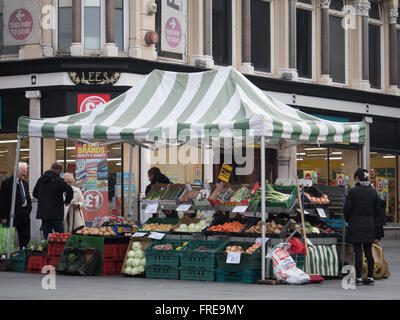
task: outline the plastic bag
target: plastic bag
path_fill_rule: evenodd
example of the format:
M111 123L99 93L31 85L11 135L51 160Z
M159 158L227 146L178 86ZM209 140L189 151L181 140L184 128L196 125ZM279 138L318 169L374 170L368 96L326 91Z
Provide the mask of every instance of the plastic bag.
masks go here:
M282 243L274 247L271 254L273 266L273 273L276 279L280 280L288 284L304 284L310 282L310 276L298 268L297 268L296 264L290 255L287 250L290 246L290 243Z
M289 249L288 250L289 253L294 253L296 256L298 253L302 253L304 255L306 255L306 250L305 246L302 241L298 238L296 237L294 237L290 239L289 242L291 245Z

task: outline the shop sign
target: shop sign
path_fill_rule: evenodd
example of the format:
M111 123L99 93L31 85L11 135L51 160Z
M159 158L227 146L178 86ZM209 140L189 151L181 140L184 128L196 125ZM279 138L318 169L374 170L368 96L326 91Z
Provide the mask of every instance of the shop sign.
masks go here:
M228 183L233 169L234 168L229 165L225 164L224 163L220 171L220 173L218 179L219 179L227 183Z
M194 184L196 185L200 185L201 183L201 169L202 171L201 165L197 164L194 167Z
M187 28L187 0L169 0L165 1L161 1L161 24L162 28L161 33L161 51L181 54L183 55L185 51L186 36Z
M113 85L119 80L120 76L120 72L97 71L74 71L69 73L70 79L77 85Z
M40 42L39 36L40 0L14 0L12 1L4 1L3 16L3 44L6 46L22 45L31 44L35 44Z
M111 94L78 94L78 113L79 113L95 109L98 105L104 104L111 100L110 95Z

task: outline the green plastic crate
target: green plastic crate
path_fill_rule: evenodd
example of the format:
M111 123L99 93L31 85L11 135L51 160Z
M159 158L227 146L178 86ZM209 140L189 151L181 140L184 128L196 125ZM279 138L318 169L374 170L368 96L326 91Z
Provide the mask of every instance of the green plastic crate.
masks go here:
M276 207L291 208L293 204L296 200L298 195L297 194L297 187L295 186L289 186L271 185L274 190L282 193L289 194L291 194L290 195L289 199L285 202L267 201L266 202L266 207Z
M171 279L179 279L179 271L180 271L178 267L164 266L150 266L146 264L145 274L146 278L150 278Z
M222 245L226 243L226 241L222 241L214 240L216 241L206 240L191 240L185 247L180 250L180 256L181 266L184 267L209 268L214 269L216 265L216 254ZM201 246L212 249L215 249L215 251L196 251L197 248L201 247Z
M136 232L150 232L142 229L145 225L152 223L165 224L169 224L174 225L178 224L179 220L179 218L149 218L145 223L145 224L141 226L139 230ZM155 230L155 232L168 234L169 233L172 231L161 231Z
M27 264L27 255L25 251L21 251L16 254L11 256L12 266L14 271L17 272L25 272Z
M189 240L161 239L163 240L158 240L154 242L147 246L145 250L146 262L146 266L167 266L180 267L180 251L177 251L176 248L183 247L183 243ZM173 250L153 250L153 246L157 245L168 244L168 243L173 246Z
M249 284L256 283L261 277L261 273L260 269L247 269L239 270L223 268L217 268L216 271L216 281L219 282L229 282L244 283Z
M213 268L201 268L185 267L181 267L180 270L180 279L183 280L189 280L208 281L215 281L215 272Z
M254 269L261 268L261 247L256 250L253 254L244 254L246 253L241 254L240 264L230 264L226 263L227 258L226 247L231 246L242 246L243 250L245 251L254 244L253 243L247 242L240 242L230 241L225 243L221 246L220 246L216 254L217 268L225 268L238 270L239 269L243 270L244 269Z

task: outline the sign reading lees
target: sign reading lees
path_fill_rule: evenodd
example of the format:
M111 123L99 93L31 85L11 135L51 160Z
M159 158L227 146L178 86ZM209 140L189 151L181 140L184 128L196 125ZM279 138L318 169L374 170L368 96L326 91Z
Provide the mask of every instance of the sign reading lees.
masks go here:
M77 85L112 85L116 83L120 77L120 72L96 71L73 71L68 73L72 81Z

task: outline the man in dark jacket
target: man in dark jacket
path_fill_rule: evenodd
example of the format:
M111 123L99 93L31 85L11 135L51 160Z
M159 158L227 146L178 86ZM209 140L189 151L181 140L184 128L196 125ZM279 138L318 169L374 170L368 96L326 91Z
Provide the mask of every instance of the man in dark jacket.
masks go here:
M148 177L150 181L150 184L146 186L145 195L146 195L150 192L151 188L154 184L159 184L157 183L164 184L169 184L171 183L169 179L165 175L161 173L160 169L156 167L152 167L152 168L148 170Z
M33 191L33 197L38 199L37 219L41 219L42 221L43 236L47 240L49 234L53 232L58 232L63 233L64 231L63 225L64 215L64 204L69 205L73 197L73 189L59 176L62 170L62 166L57 163L53 163L50 170L46 171L39 179ZM65 199L64 198L64 193L66 194Z
M27 163L20 162L18 165L17 178L17 184L15 204L15 210L13 224L16 228L18 234L19 246L21 249L27 246L30 240L30 227L31 223L30 219L30 215L32 207L28 184L24 179L28 172L28 167ZM0 194L0 217L1 223L9 225L12 197L12 191L14 176L12 176L4 180L1 185Z
M374 219L381 214L381 203L376 191L370 184L368 180L368 170L359 169L354 173L354 178L357 182L355 187L350 190L346 199L344 207L344 213L345 219L348 223L347 242L353 244L355 257L356 279L356 284L359 285L365 284L374 285L373 275L374 267L374 259L372 255L372 244L375 239L375 228ZM361 278L362 270L362 249L368 262L368 278L363 282Z

